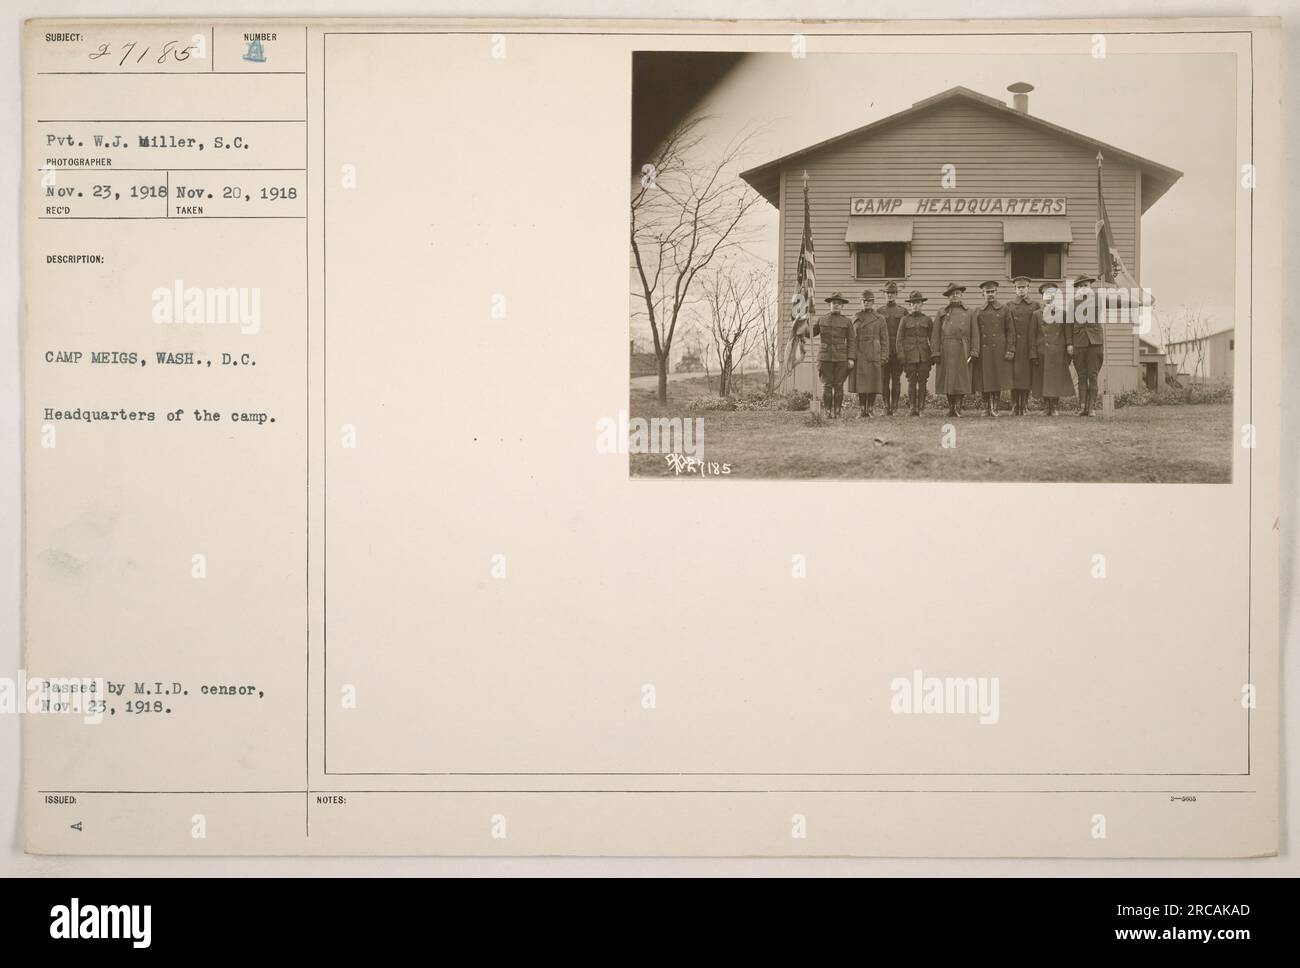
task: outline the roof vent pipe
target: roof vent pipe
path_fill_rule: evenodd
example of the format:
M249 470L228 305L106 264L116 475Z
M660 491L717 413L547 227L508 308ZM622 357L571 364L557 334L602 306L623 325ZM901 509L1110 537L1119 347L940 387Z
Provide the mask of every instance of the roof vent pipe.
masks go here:
M1028 114L1028 93L1034 90L1034 86L1025 82L1017 82L1008 86L1007 90L1013 94L1012 107L1017 111Z

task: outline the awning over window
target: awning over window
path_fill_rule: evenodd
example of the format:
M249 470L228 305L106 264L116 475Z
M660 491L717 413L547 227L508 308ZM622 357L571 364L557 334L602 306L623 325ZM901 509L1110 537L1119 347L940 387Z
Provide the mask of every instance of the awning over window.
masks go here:
M913 235L913 219L909 217L893 216L856 216L850 215L845 242L850 243L911 242Z
M1069 219L1065 217L1017 217L1003 219L1004 243L1072 243L1072 236Z

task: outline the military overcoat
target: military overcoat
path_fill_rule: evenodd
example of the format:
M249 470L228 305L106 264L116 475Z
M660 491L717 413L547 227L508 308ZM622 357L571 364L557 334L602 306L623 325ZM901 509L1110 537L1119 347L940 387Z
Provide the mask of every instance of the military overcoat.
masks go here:
M907 311L899 302L885 304L879 311L884 318L888 336L889 351L887 359L891 361L897 361L898 357L897 346L897 335L900 323Z
M1012 320L1011 337L1007 347L1014 351L1014 360L1005 362L1006 370L1009 381L1005 384L1006 388L1021 390L1031 390L1034 368L1032 364L1037 357L1037 348L1032 337L1032 317L1039 307L1037 302L1028 298L1022 299L1018 297L1008 302L1007 307Z
M1070 358L1066 351L1067 343L1066 325L1059 321L1045 320L1041 306L1031 316L1031 329L1039 363L1034 369L1033 380L1031 388L1035 396L1060 398L1074 396L1075 390L1070 373Z
M1011 364L1003 358L1008 344L1014 342L1014 333L1010 312L1005 304L996 301L990 305L983 305L975 312L976 327L979 349L979 360L972 360L972 392L998 392L1009 387L1009 368Z
M887 360L889 343L885 316L873 309L860 311L854 318L852 328L853 351L856 362L845 385L846 392L863 393L881 393L884 388L882 365Z
M934 345L940 357L935 389L935 393L964 395L971 392L971 375L972 363L978 363L979 349L976 330L975 317L971 310L959 303L955 305L950 304L940 311L935 320ZM970 357L976 358L968 363Z

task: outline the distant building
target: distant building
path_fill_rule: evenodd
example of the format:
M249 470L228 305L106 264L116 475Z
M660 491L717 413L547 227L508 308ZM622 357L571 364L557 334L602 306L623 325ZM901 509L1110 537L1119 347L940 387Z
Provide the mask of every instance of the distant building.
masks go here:
M632 377L654 375L658 373L658 363L656 355L652 352L638 352L634 341L629 339L630 349L630 372Z
M780 211L779 265L781 305L788 307L794 295L803 225L802 178L806 171L816 267L816 315L827 311L822 299L837 289L852 299L848 313L858 310L862 289L881 291L890 280L899 284L901 301L911 289L926 294L925 312L933 316L946 302L941 292L950 281L967 286L967 306L980 304L979 282L993 278L1003 285L998 298L1011 298L1011 277L1029 275L1035 299L1038 282L1096 273L1097 153L1102 153L1105 203L1122 261L1136 274L1141 262L1141 215L1177 182L1182 173L1029 114L1027 85L1016 84L1014 106L963 87L949 89L897 113L747 171L740 176ZM1136 388L1144 375L1138 338L1130 324L1107 326L1101 386L1113 394ZM795 386L811 390L816 388L815 366L806 363L796 369ZM953 166L957 188L944 191L939 181L947 166Z
M1228 327L1203 336L1171 342L1167 348L1170 365L1176 368L1177 374L1199 381L1232 384L1234 379L1235 339L1235 327Z
M681 373L698 372L704 371L704 367L700 352L696 350L685 350L675 368L675 372Z
M1142 372L1142 380L1147 389L1153 392L1157 392L1165 385L1169 369L1167 355L1159 346L1139 336L1139 362Z

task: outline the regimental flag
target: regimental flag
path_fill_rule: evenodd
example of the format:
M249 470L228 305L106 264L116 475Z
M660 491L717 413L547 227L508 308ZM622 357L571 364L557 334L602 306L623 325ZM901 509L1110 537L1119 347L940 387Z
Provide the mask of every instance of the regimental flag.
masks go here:
M795 307L797 319L807 319L810 315L815 296L815 254L813 238L811 232L810 211L808 197L808 179L806 171L803 176L803 192L804 212L803 229L797 273L797 283L799 294L804 298Z
M1140 290L1138 283L1126 267L1119 252L1108 216L1103 196L1102 169L1103 156L1099 151L1097 155L1097 190L1095 234L1098 257L1098 279L1105 287L1123 290ZM1131 300L1127 291L1119 297L1119 302L1126 303ZM1146 301L1145 297L1138 302Z
M792 299L791 310L792 325L790 338L785 352L785 369L789 371L806 357L811 328L812 307L815 299L815 253L811 227L808 197L808 178L806 170L803 175L803 190L804 212L803 230L796 277L797 291Z

